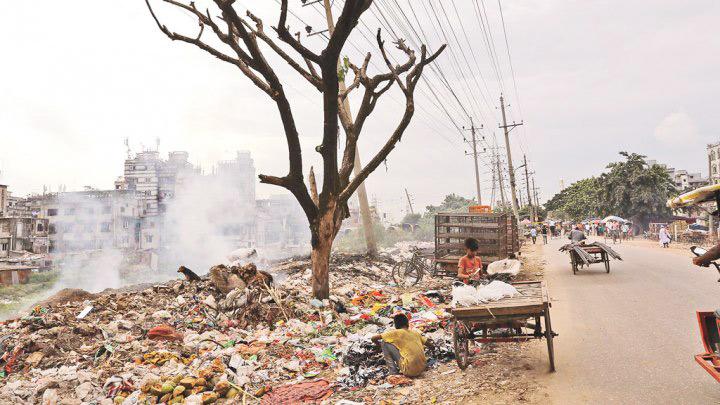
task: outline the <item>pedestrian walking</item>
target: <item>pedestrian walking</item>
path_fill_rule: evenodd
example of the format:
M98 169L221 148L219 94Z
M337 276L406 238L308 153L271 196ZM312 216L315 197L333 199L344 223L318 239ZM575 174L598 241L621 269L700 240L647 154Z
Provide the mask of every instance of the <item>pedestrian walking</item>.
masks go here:
M548 230L547 226L543 224L542 229L541 227L541 232L543 239L544 244L547 244L548 240Z
M530 230L530 234L532 241L533 245L534 244L536 243L537 235L537 229L534 227L533 226Z
M665 227L666 226L662 226L659 232L659 241L662 247L664 248L668 248L671 241L670 235Z

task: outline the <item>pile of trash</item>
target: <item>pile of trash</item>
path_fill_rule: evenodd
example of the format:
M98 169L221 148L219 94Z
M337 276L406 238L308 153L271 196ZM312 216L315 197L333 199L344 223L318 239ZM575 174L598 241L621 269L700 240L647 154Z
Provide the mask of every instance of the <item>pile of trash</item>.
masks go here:
M296 403L306 399L321 401L339 390L355 390L370 385L378 387L403 383L387 377L381 354L368 338L392 327L392 315L399 311L409 314L411 326L436 342L428 354L429 366L454 359L451 338L446 331L450 295L438 288L448 283L428 276L412 290L399 290L393 286L390 272L395 260L392 253L373 259L362 256L335 256L331 273L332 295L326 301L311 298L309 261L297 260L280 264L269 272L259 270L252 264L213 267L203 277L181 266L181 279L154 285L143 285L91 294L81 290L65 290L32 308L26 316L0 323L0 403L68 403L131 404L142 403L195 404L253 402L270 403Z

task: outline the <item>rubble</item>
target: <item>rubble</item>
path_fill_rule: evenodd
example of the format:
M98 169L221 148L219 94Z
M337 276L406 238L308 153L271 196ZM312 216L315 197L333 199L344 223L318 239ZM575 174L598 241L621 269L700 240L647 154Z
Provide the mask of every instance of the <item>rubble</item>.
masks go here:
M427 351L429 373L454 359L452 340L447 328L450 280L426 276L418 285L403 291L392 285L391 268L404 252L402 248L371 259L365 256L335 256L332 261L330 300L315 300L311 296L309 259L295 259L278 265L273 275L284 282L274 286L274 277L250 264L239 266L215 266L200 280L178 280L137 288L110 290L90 296L76 291L45 301L24 317L0 323L0 367L0 403L98 403L103 404L170 403L192 404L289 401L351 400L381 396L393 389L404 390L416 386L415 379L388 378L381 352L368 338L391 327L393 314L399 311L409 314L411 327L420 331L435 343ZM77 315L92 307L80 320Z

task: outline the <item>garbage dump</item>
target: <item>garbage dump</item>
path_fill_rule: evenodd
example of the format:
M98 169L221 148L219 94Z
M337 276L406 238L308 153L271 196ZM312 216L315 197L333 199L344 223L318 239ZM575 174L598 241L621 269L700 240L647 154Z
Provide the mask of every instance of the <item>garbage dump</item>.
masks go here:
M273 403L319 402L344 391L411 384L412 380L388 376L380 353L368 338L391 327L393 314L400 311L409 315L411 327L420 331L436 343L426 352L430 368L453 359L452 341L445 329L449 316L446 303L450 301L448 281L428 277L413 289L400 291L391 283L391 268L402 252L371 259L365 256L333 256L330 297L327 301L311 298L309 259L294 259L278 264L268 272L260 271L252 264L213 267L206 275L197 269L181 269L178 280L157 284L135 286L93 294L80 290L66 290L34 307L25 316L0 323L0 404L38 403L70 403L131 404L141 403L196 404L252 402Z

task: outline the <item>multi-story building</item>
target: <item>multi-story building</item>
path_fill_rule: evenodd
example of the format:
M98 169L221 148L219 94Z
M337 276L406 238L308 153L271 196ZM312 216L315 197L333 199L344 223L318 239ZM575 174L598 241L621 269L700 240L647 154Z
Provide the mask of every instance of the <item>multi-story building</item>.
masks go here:
M11 257L11 252L28 252L41 254L48 253L48 231L49 225L47 219L26 217L4 217L0 219L0 258L6 258Z
M7 211L8 211L10 200L9 202L10 195L7 188L7 185L0 184L0 217L8 216L7 215Z
M258 214L256 239L257 237L257 246L284 248L300 246L308 242L310 234L308 223L304 213L299 204L291 194L280 195L272 196L268 199L257 200Z
M649 166L657 165L664 168L672 179L674 186L680 191L690 188L695 188L700 187L708 183L708 179L704 178L700 173L691 173L686 170L670 167L666 164L657 162L656 160L645 160Z
M709 181L711 184L715 184L720 183L720 142L712 144L708 144L707 147L708 165Z
M126 190L88 190L77 192L67 192L49 195L41 201L37 209L37 217L49 219L49 252L74 252L107 248L138 249L143 245L140 237L141 225L138 215L141 209L140 201L134 191Z
M678 169L680 170L676 170L672 173L672 177L675 187L679 190L693 189L705 185L708 181L699 173L690 173L686 170Z

